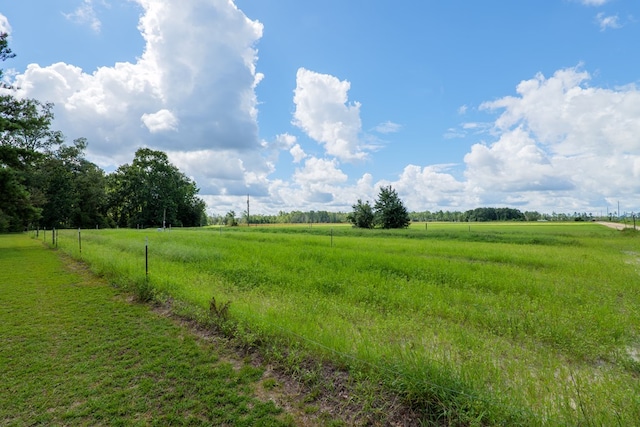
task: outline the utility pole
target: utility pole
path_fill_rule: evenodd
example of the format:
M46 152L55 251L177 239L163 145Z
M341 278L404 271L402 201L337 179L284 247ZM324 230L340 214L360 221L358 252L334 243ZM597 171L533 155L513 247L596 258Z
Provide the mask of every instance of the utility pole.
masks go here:
M249 194L247 194L247 225L249 228L250 224L250 203Z

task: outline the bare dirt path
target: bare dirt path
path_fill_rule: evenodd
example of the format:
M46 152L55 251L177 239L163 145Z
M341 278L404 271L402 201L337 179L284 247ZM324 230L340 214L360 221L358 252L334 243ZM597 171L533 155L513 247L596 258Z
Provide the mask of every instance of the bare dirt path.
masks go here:
M608 227L617 229L618 230L622 230L626 228L633 228L633 225L631 224L620 223L608 222L599 221L597 223ZM636 229L640 228L636 225Z

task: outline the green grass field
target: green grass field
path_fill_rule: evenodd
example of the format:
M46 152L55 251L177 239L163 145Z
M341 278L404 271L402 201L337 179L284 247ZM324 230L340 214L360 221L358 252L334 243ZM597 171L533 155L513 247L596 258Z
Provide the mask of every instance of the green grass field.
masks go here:
M252 395L261 386L263 370L250 364L233 364L220 359L218 348L199 339L167 319L152 312L147 306L128 303L119 291L90 275L68 270L54 252L45 250L41 242L19 235L0 235L0 426L50 425L106 425L111 426L160 425L213 425L276 426L296 425L293 419L269 401L263 403Z
M149 280L157 298L178 300L191 306L195 314L208 312L213 296L219 305L228 302L234 333L275 357L290 358L294 347L317 360L328 361L401 397L403 402L422 412L424 420L454 424L585 425L635 425L640 419L640 301L639 282L640 238L634 231L617 232L596 224L414 224L409 230L356 230L344 226L221 228L159 232L155 230L82 230L82 253L79 249L77 230L59 232L58 248L89 263L93 271L122 286L145 288L145 238L149 243Z

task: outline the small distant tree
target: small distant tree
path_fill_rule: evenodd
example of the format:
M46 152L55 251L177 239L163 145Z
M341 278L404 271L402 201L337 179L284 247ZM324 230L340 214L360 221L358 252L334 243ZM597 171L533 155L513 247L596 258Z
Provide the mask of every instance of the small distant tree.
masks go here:
M236 217L235 211L229 211L225 216L224 222L226 226L237 226L238 224Z
M410 218L407 210L396 192L390 185L386 187L381 187L379 194L374 206L375 210L375 224L385 229L396 228L407 228L410 222Z
M371 206L368 201L363 203L361 199L358 199L357 203L352 206L353 211L347 215L347 220L352 223L354 227L361 228L373 228L374 224L374 215L373 210Z

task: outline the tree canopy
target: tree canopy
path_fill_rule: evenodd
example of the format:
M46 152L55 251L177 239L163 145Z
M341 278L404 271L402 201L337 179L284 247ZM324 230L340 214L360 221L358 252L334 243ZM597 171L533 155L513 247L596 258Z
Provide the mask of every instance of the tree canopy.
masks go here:
M22 104L10 95L0 95L0 231L17 231L23 229L25 225L38 219L41 211L38 207L29 190L29 181L36 162L39 158L40 154L14 143L14 137L25 128L25 115L20 108ZM15 56L8 47L7 33L0 33L0 60L4 61ZM0 68L0 80L3 72ZM5 87L7 86L0 82L0 86Z
M204 201L197 197L198 189L195 183L169 162L167 155L161 151L157 151L147 148L141 148L136 151L132 164L126 164L120 167L108 177L108 193L109 215L118 226L128 227L147 226L200 226L206 219Z
M104 171L84 158L84 151L88 142L83 138L79 138L70 146L63 144L56 150L49 152L35 174L37 182L44 197L40 225L50 228L54 227L58 228L79 227L84 228L97 226L101 228L110 226L106 216L106 177Z
M410 220L408 212L398 195L395 189L390 186L385 187L381 187L378 197L374 205L375 213L375 223L382 228L388 229L391 228L404 228L408 227Z
M373 209L368 201L363 203L361 199L358 199L357 203L352 206L353 211L347 215L347 220L352 223L355 227L360 228L373 228L374 224L375 215L374 214Z

